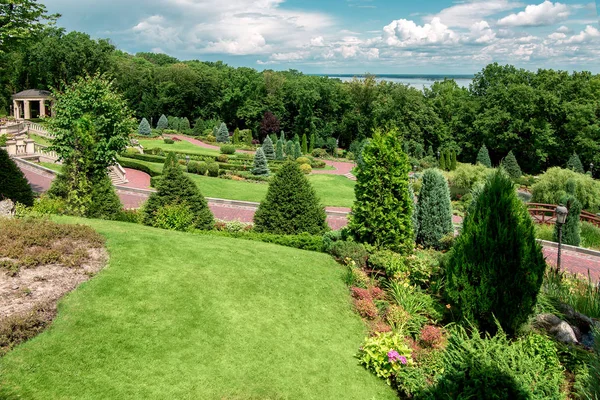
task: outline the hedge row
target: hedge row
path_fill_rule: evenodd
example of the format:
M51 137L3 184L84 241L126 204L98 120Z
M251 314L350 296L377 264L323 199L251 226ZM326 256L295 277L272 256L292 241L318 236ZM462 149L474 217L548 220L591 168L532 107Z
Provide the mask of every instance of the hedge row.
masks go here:
M265 233L247 232L207 231L195 231L199 234L204 234L241 239L251 240L269 243L310 251L323 252L323 240L322 236L314 235L310 235L306 233L298 235L281 235Z
M151 169L147 166L132 159L123 157L119 157L118 161L121 166L125 168L129 168L139 170L148 174L152 177L158 176L162 174Z

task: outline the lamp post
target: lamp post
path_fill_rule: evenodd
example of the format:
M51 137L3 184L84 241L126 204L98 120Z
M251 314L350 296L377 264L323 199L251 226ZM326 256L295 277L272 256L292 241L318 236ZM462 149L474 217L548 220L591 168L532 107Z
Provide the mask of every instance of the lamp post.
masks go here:
M593 178L593 169L594 165L591 161L590 166L590 174Z
M439 162L440 156L440 152L438 149L437 154L437 158Z
M189 165L190 157L189 155L186 155L186 165Z
M416 178L417 167L418 169L417 165L413 165L413 173L412 180L413 182L417 179Z
M568 209L562 204L557 207L555 211L557 216L556 222L558 226L558 246L557 265L557 269L560 270L561 262L561 253L562 231L562 227L566 220L568 213Z

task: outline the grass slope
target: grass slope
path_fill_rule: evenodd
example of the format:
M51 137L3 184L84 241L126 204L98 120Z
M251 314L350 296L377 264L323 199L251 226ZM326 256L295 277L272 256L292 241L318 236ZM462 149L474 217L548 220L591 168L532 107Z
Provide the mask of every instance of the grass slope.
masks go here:
M188 142L184 140L179 141L172 144L165 144L163 139L138 139L139 143L146 149L156 148L160 148L166 151L177 151L184 152L192 154L203 155L215 156L220 154L219 150L210 149L198 146Z
M166 231L132 224L64 218L59 221L88 223L106 237L111 264L92 280L85 283L61 302L57 319L49 330L17 348L0 360L0 398L55 399L362 399L394 399L393 391L357 364L354 355L364 336L363 322L351 311L347 290L342 281L340 267L327 255L260 243Z

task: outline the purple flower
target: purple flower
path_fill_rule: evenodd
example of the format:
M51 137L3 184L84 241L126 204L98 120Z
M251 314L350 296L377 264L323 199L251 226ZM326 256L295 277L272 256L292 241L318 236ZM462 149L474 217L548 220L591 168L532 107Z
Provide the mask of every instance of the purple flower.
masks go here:
M405 365L406 363L407 365L407 361L406 357L402 356L400 356L399 359L401 363Z
M406 360L403 356L402 358L398 352L394 350L390 350L387 354L389 362L392 363L393 363L402 359L403 358L406 362Z

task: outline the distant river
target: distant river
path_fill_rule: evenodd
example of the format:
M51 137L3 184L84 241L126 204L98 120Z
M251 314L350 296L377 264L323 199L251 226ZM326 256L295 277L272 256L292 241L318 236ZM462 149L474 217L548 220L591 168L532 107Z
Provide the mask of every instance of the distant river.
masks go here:
M404 84L422 90L426 87L430 87L435 81L442 81L446 78L455 80L458 85L462 87L468 87L471 83L474 75L413 75L391 74L383 74L379 75L375 74L376 81L387 81ZM314 74L320 76L326 76L335 79L339 79L345 82L350 81L355 77L361 79L366 75L340 74Z

